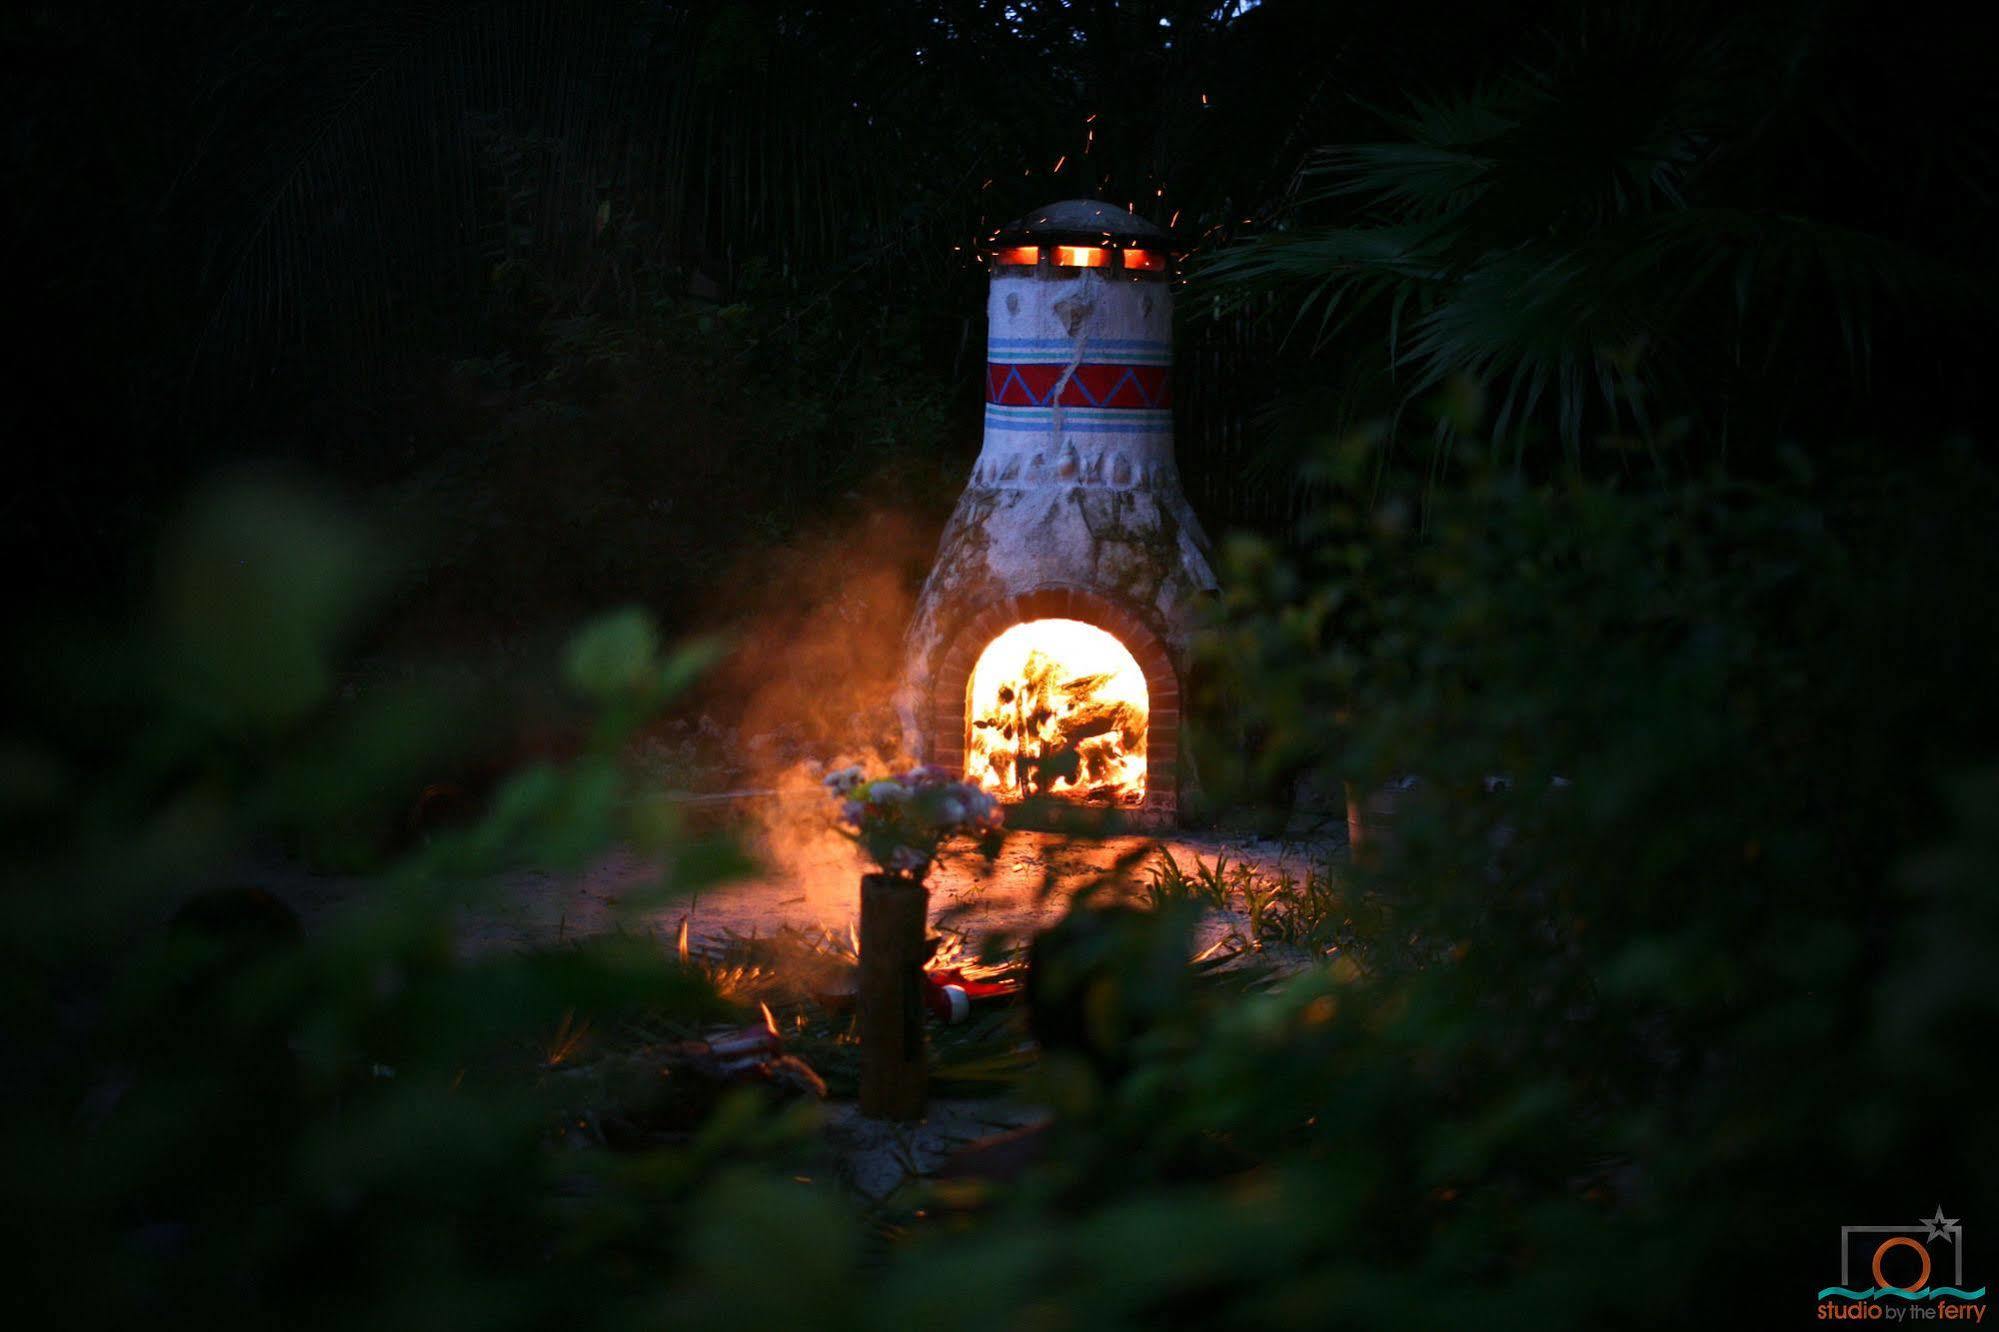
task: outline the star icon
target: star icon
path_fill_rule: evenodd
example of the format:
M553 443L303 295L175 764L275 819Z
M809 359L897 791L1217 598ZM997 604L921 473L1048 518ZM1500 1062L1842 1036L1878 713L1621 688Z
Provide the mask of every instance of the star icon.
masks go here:
M1945 1217L1940 1204L1932 1217L1921 1219L1920 1223L1926 1228L1925 1240L1942 1239L1949 1243L1953 1237L1947 1233L1958 1225L1957 1219Z

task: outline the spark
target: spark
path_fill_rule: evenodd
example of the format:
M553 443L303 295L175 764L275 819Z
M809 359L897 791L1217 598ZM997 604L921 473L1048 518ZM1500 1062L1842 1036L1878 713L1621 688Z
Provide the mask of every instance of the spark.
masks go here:
M574 1009L565 1012L553 1039L545 1061L545 1066L551 1068L559 1066L570 1060L580 1051L590 1032L590 1024L587 1020L579 1024L575 1022Z
M1066 163L1066 153L1058 158L1057 162L1051 170L1051 174L1059 173L1062 168Z

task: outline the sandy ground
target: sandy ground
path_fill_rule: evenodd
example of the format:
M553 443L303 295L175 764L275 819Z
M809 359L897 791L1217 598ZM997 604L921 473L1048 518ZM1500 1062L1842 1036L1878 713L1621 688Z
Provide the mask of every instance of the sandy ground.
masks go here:
M657 881L657 870L629 854L615 853L585 872L565 876L523 869L495 877L482 904L465 914L460 945L472 953L498 948L528 948L619 929L673 939L684 916L696 948L732 935L765 934L788 926L845 931L856 919L862 860L850 843L828 836L778 838L755 848L764 866L749 877L641 908ZM1191 872L1197 858L1212 865L1220 855L1271 873L1286 868L1301 875L1310 864L1344 856L1335 844L1322 839L1280 840L1188 836L1083 838L1014 829L990 863L973 849L947 851L931 874L933 925L976 939L997 935L1023 936L1058 919L1078 889L1108 876L1130 889L1141 889L1162 850ZM300 913L309 929L371 886L372 880L285 870L263 879ZM1228 919L1210 922L1217 932L1227 932Z
M629 854L614 854L586 872L565 876L523 870L495 877L484 900L462 917L459 944L467 953L543 946L613 930L653 934L671 948L683 918L697 952L735 935L767 934L787 926L845 931L856 921L862 862L855 847L814 824L764 830L754 847L764 864L756 874L660 905L637 906L657 883L657 871ZM933 927L962 935L968 947L995 935L1022 938L1058 919L1076 893L1094 881L1141 892L1161 852L1171 854L1185 871L1223 856L1266 872L1289 871L1302 877L1309 866L1344 860L1343 838L1278 840L1188 836L1087 838L1014 829L991 861L969 849L943 855L931 874ZM906 1124L868 1118L851 1102L828 1103L823 1124L826 1168L863 1199L879 1202L917 1176L930 1176L962 1149L1049 1120L1047 1108L1003 1098L933 1098L923 1119ZM370 879L314 875L292 869L260 877L299 911L309 932L375 884ZM1198 930L1197 950L1221 944L1247 924L1236 912L1210 912Z

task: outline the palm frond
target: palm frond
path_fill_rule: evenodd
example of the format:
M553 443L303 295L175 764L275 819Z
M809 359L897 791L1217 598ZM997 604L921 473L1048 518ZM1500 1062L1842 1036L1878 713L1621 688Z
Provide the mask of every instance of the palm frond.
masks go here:
M1769 118L1726 39L1688 27L1653 28L1606 19L1504 82L1386 118L1400 138L1327 146L1308 157L1273 228L1205 258L1193 280L1218 311L1262 300L1298 329L1311 329L1310 352L1380 326L1402 405L1460 378L1488 386L1491 439L1521 460L1529 433L1544 427L1574 467L1588 441L1638 431L1650 449L1670 417L1690 415L1724 428L1730 396L1714 386L1831 352L1844 379L1865 385L1883 320L1989 319L1989 284L1970 271L1862 226L1734 201L1746 188L1730 157L1737 125Z

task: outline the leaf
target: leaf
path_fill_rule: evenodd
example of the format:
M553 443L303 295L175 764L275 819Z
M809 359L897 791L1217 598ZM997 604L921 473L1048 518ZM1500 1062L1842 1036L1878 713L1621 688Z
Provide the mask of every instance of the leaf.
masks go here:
M613 702L651 685L657 679L659 638L652 616L642 608L631 607L600 617L575 634L564 656L565 679L583 696L599 702Z
M329 655L365 599L370 586L361 529L344 514L295 486L261 481L223 483L198 499L169 540L159 588L159 611L166 648L175 668L168 681L182 701L225 725L270 730L296 720L323 700L332 680Z

